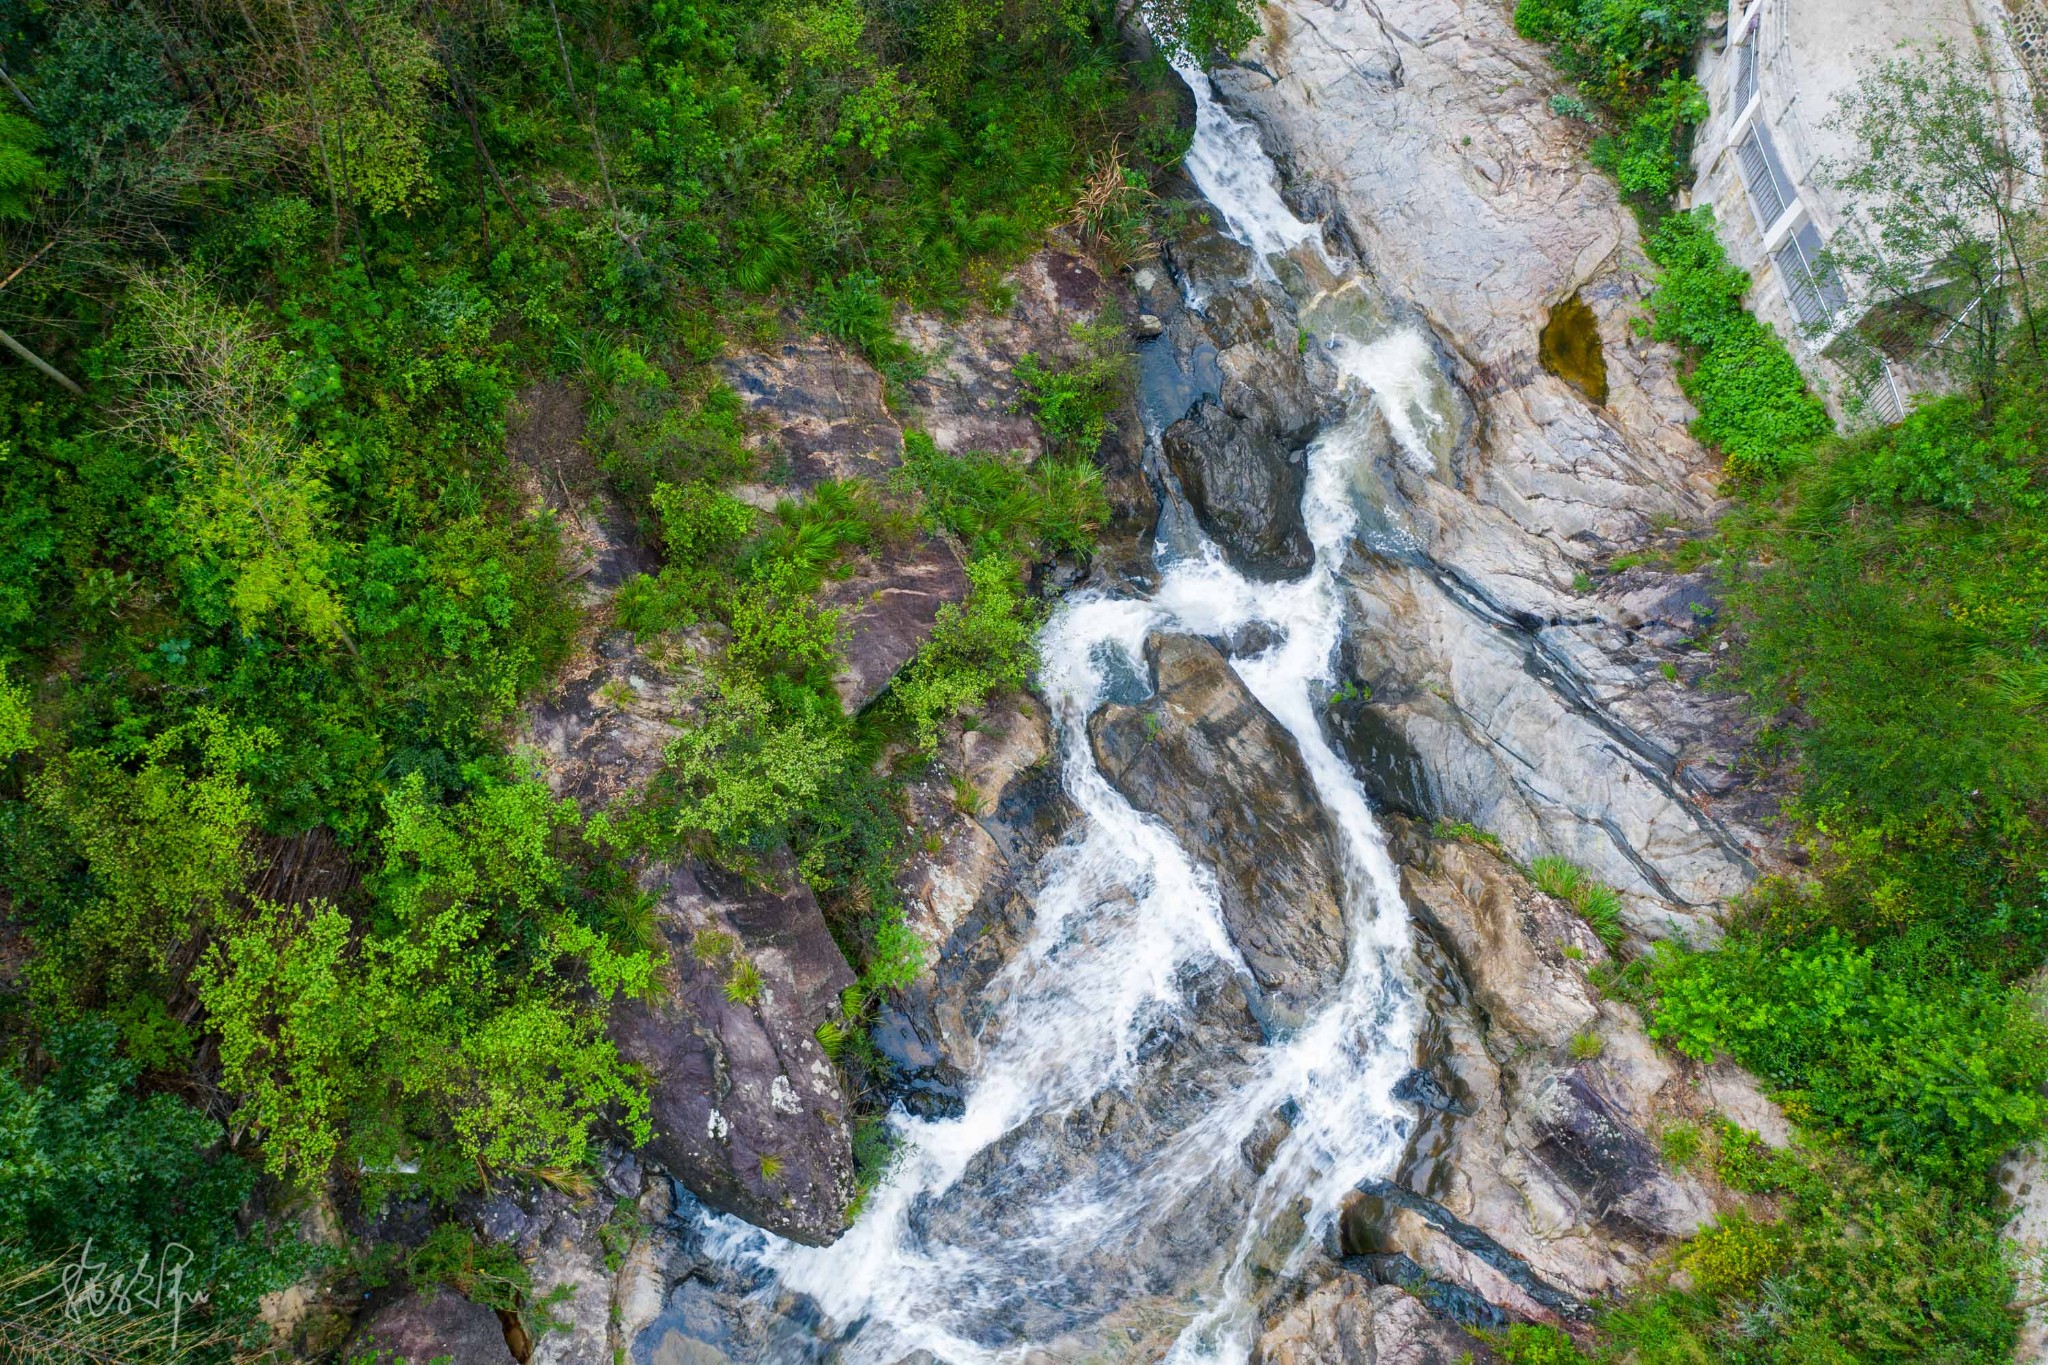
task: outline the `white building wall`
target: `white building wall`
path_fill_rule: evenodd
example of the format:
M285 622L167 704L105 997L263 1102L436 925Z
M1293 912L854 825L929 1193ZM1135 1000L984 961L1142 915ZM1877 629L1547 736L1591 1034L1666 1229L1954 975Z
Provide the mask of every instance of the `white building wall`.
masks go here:
M1873 415L1889 418L1904 392L1896 381L1880 381L1881 393L1848 394L1849 379L1821 353L1827 338L1810 335L1816 321L1833 329L1853 319L1854 307L1835 281L1802 274L1797 264L1830 241L1842 225L1844 204L1824 180L1827 165L1847 161L1856 150L1844 134L1828 126L1837 101L1877 61L1907 46L1945 40L1967 50L1985 32L2002 50L2011 12L2008 0L1731 0L1726 31L1702 52L1697 76L1713 111L1695 138L1693 204L1713 207L1730 258L1752 274L1752 311L1776 327L1840 419L1845 398L1865 398ZM1749 181L1773 181L1762 194L1751 192ZM2041 0L2018 0L2021 10L2037 10ZM1758 160L1767 164L1769 176L1755 175ZM2009 49L1999 54L2001 67L2013 61Z

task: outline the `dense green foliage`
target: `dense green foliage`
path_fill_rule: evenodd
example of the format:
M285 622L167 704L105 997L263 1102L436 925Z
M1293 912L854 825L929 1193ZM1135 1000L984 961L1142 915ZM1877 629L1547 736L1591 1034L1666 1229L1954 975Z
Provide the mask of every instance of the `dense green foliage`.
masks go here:
M1717 1362L2005 1362L2016 1339L2012 1266L1998 1239L1993 1170L2009 1151L2048 1132L2048 1025L2028 986L2048 955L2048 687L2048 569L2041 360L2026 269L2007 269L2038 230L2038 187L2000 131L1982 78L1945 50L1879 61L1835 119L1864 152L1837 175L1867 218L1868 259L1850 249L1837 263L1893 314L1845 347L1954 337L1950 352L1922 352L1973 392L1926 401L1900 425L1839 439L1781 339L1741 307L1750 280L1727 262L1708 212L1668 213L1661 188L1608 142L1594 154L1638 199L1658 277L1648 305L1651 334L1682 346L1697 435L1720 448L1748 501L1684 558L1718 568L1728 592L1729 660L1718 681L1745 690L1802 779L1789 821L1811 864L1803 880L1769 879L1744 903L1717 951L1668 946L1602 979L1651 1011L1654 1036L1702 1062L1727 1054L1760 1074L1807 1137L1782 1156L1723 1122L1714 1141L1719 1175L1737 1188L1773 1197L1776 1221L1734 1216L1688 1243L1673 1265L1686 1277L1606 1312L1595 1355L1638 1365ZM1560 44L1560 64L1599 99L1629 90L1649 116L1660 33L1627 28L1634 4L1521 2L1522 31ZM1562 1336L1537 1333L1503 1343L1511 1360L1581 1360ZM1930 270L1956 278L1955 298L1924 288ZM1700 1134L1690 1129L1672 1152L1697 1160ZM1684 20L1678 7L1657 10L1658 24Z
M945 0L909 7L845 0L563 0L306 6L95 1L11 9L0 29L0 326L41 364L0 357L0 915L12 989L0 994L9 1169L24 1172L17 1217L0 1224L0 1281L125 1217L134 1236L179 1236L217 1263L216 1302L238 1336L270 1260L232 1230L254 1182L280 1201L312 1186L365 1202L582 1165L603 1125L638 1134L645 1100L602 1032L606 1001L647 986L655 966L634 860L686 848L755 876L805 876L862 975L835 1030L856 1053L869 1002L916 973L919 947L893 903L903 784L955 714L1022 680L1035 613L1025 569L1043 555L1085 553L1101 506L1091 458L1122 390L1114 361L1031 362L1019 374L1055 459L916 461L901 488L813 487L764 514L729 490L787 473L748 445L740 403L711 364L730 341L766 346L791 327L839 336L900 384L924 362L893 330L895 309L1002 302L1001 270L1086 201L1121 212L1183 147L1165 61L1129 62L1106 0ZM509 754L522 705L568 656L581 622L564 532L603 488L662 546L664 567L619 594L615 619L651 640L710 642L706 689L644 804L597 814L563 805ZM816 600L834 576L937 531L962 542L974 589L891 695L852 718L832 690L840 623ZM1237 0L1160 6L1170 48L1199 55L1243 43L1253 21ZM181 1206L120 1206L119 1143L188 1178ZM65 1212L65 1162L116 1182Z
M240 1238L235 1219L257 1180L254 1166L227 1151L221 1123L169 1094L139 1095L134 1087L140 1065L118 1054L119 1029L95 1016L61 1026L49 1034L51 1070L32 1088L12 1074L0 1073L0 1354L11 1360L85 1358L36 1337L143 1354L167 1347L174 1308L186 1344L231 1345L260 1295L285 1283L308 1258L296 1243ZM99 1273L166 1275L166 1287L140 1321L100 1324L61 1312L66 1274L89 1264ZM183 1305L169 1299L172 1280L182 1285Z
M2048 776L2038 677L2048 605L2048 526L2039 425L2048 408L2025 375L2015 375L1990 410L1961 396L1929 402L1898 426L1824 444L1778 500L1731 521L1724 530L1731 596L1744 641L1731 675L1786 727L1806 773L1799 812L1810 825L1817 877L1809 886L1766 885L1719 954L1673 956L1658 965L1659 1033L1698 1056L1725 1049L1776 1082L1809 1121L1853 1135L1884 1160L1974 1197L2003 1153L2047 1128L2048 1037L2025 982L2048 955L2048 836L2040 817Z
M553 800L539 783L483 783L454 808L432 804L417 773L387 795L382 866L372 879L375 906L364 934L325 900L287 907L256 900L242 922L216 939L195 976L199 997L218 1031L224 1082L243 1097L241 1116L262 1132L265 1159L274 1172L317 1179L342 1155L372 1183L403 1171L405 1184L452 1190L467 1184L478 1168L579 1167L586 1162L591 1124L614 1104L628 1131L646 1137L645 1101L625 1074L588 1001L646 989L654 966L646 952L619 947L556 851L582 824L572 804Z
M2006 1305L2013 1287L1994 1220L1968 1199L1824 1150L1774 1154L1738 1129L1723 1128L1718 1163L1720 1176L1739 1189L1773 1197L1781 1217L1763 1223L1737 1213L1691 1241L1677 1259L1689 1282L1639 1299L1603 1316L1602 1358L1647 1365L1804 1365L1808 1362L1869 1362L1873 1365L2000 1365L2011 1358L2017 1323Z
M1730 472L1750 479L1777 476L1798 465L1833 427L1824 406L1812 395L1782 339L1741 305L1750 283L1746 273L1730 265L1714 231L1711 209L1664 217L1645 245L1660 271L1648 301L1652 336L1682 345L1691 361L1679 379L1698 410L1693 434L1724 452Z
M1552 45L1555 64L1578 85L1583 97L1565 100L1570 112L1585 113L1588 102L1606 111L1612 128L1594 139L1593 162L1613 174L1623 191L1641 205L1657 205L1670 196L1686 177L1693 128L1706 119L1706 99L1687 73L1706 16L1718 7L1709 0L1516 0L1513 22L1521 36Z

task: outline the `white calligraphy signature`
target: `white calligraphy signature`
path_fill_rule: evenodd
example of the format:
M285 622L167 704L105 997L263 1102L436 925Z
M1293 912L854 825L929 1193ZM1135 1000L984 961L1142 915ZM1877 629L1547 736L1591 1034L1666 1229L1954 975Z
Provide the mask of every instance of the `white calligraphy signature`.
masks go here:
M64 1313L74 1321L111 1316L128 1317L139 1307L154 1311L171 1310L171 1352L175 1356L183 1310L209 1302L205 1289L186 1289L187 1275L195 1254L181 1243L168 1243L154 1259L148 1250L141 1251L132 1269L115 1269L92 1258L92 1240L88 1238L75 1261L64 1265L58 1284L29 1302L61 1295Z

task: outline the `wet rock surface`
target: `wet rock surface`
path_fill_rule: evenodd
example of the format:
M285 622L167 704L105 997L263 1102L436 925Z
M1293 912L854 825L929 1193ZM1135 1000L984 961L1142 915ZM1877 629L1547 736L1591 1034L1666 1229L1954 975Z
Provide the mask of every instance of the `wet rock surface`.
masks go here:
M1158 636L1147 645L1157 685L1153 698L1137 706L1107 705L1090 722L1090 736L1099 767L1136 807L1164 820L1195 859L1212 870L1218 880L1224 923L1259 989L1259 1015L1272 1027L1295 1027L1341 975L1346 957L1342 883L1333 839L1292 737L1253 699L1212 644L1184 636Z
M1165 456L1202 523L1241 571L1264 578L1289 578L1305 570L1313 558L1300 510L1306 466L1301 449L1290 450L1256 424L1233 419L1218 403L1204 400L1186 417L1167 429L1162 441Z
M1102 1323L1133 1302L1167 1296L1220 1270L1237 1235L1253 1171L1239 1153L1216 1153L1214 1178L1178 1197L1168 1217L1155 1204L1146 1172L1173 1140L1223 1103L1245 1076L1246 1059L1262 1038L1238 979L1214 964L1187 981L1186 1008L1160 1020L1144 1041L1138 1073L1061 1113L1040 1114L976 1155L948 1196L913 1212L910 1232L931 1244L978 1255L992 1268L981 1340L988 1347L1100 1332ZM1048 1210L1086 1210L1086 1226L1044 1216Z

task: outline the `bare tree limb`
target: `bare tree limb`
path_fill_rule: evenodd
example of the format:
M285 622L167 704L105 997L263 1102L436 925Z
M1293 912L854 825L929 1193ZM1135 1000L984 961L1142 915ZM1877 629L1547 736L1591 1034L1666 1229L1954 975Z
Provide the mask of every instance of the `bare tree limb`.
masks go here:
M31 113L37 112L36 107L32 101L20 88L6 71L4 66L0 66L0 83L4 83L7 87Z
M4 330L0 328L0 343L74 395L84 397L84 391L75 382L51 365Z

